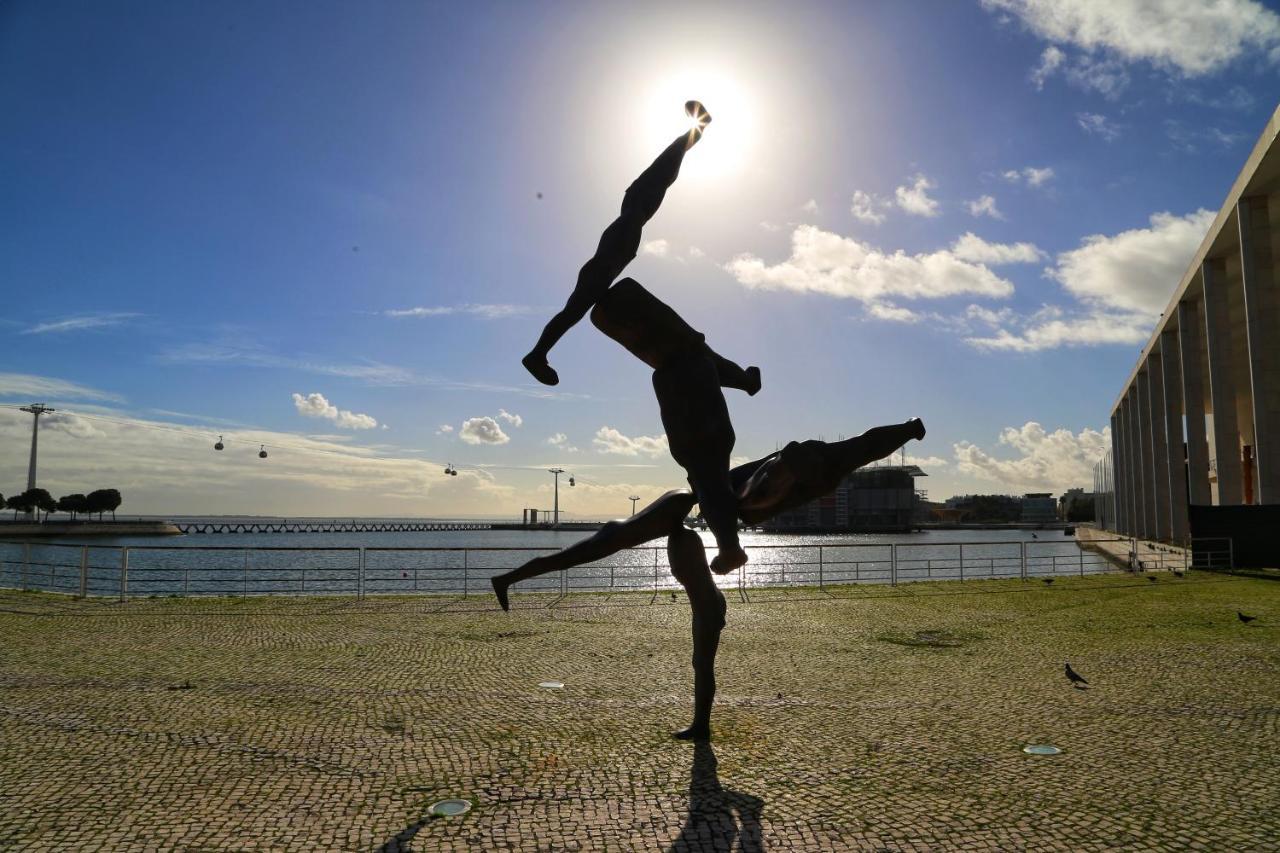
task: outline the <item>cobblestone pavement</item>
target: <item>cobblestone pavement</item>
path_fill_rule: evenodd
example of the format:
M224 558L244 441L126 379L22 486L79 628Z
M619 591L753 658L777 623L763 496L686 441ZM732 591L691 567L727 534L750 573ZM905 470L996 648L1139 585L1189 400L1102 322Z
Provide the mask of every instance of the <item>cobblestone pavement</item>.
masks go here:
M143 600L120 604L0 592L0 850L925 850L1280 849L1280 583L1193 573L1186 579L1120 576L930 584L756 593L749 604L732 597L721 653L714 743L700 746L667 739L691 713L689 610L666 596L586 596L558 601L516 592L513 613L503 615L487 600ZM475 807L463 817L428 819L425 806L446 796L470 799ZM1063 674L1064 658L1091 681L1092 689L1074 690ZM1023 754L1032 742L1063 748L1056 757ZM1236 619L1238 608L1261 617L1247 627ZM562 690L541 689L544 679L564 682Z

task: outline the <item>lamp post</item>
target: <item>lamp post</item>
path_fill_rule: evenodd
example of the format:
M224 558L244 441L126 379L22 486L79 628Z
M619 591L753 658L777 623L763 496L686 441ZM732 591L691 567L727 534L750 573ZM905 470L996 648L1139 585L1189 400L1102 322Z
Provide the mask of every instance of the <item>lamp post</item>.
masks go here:
M639 499L639 496L632 495L628 498L632 503L632 508L631 515L634 516L636 511L636 503Z
M553 517L553 529L559 529L558 483L559 474L565 473L563 468L553 468L547 470L555 476L554 504Z
M39 419L42 414L51 413L56 410L42 404L34 403L26 407L21 407L20 411L33 414L33 428L30 453L27 490L36 488L37 470L37 459ZM26 517L30 520L32 513L28 512Z

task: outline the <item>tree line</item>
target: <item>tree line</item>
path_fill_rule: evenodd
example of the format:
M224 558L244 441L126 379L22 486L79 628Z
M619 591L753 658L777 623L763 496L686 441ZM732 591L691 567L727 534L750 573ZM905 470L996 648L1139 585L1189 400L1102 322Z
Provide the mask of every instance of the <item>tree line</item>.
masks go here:
M100 521L103 513L110 512L115 521L115 511L122 503L121 493L116 489L100 489L91 492L87 495L79 493L71 494L54 499L48 491L42 488L33 488L6 499L0 494L0 506L13 510L15 521L19 512L23 513L42 512L46 521L50 513L61 512L69 514L74 521L79 514L91 515L96 513Z

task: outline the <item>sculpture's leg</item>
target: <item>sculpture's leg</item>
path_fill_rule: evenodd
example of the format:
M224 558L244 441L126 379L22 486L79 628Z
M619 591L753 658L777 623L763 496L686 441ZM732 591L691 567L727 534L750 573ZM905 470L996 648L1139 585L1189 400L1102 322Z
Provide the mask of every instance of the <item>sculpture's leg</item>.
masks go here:
M841 478L853 470L888 456L912 439L923 440L925 433L923 422L916 417L903 423L877 427L868 430L858 436L842 441L829 443L824 454L826 465L839 471Z
M521 361L540 382L550 385L558 384L558 376L546 361L548 353L565 333L581 320L635 256L639 248L643 227L659 208L667 190L676 180L688 142L688 135L682 134L666 148L650 166L633 182L624 195L620 216L604 230L595 254L580 270L575 288L563 309L548 322L534 348Z
M490 579L504 612L509 609L508 586L520 581L602 559L617 552L661 537L680 527L695 501L693 495L685 490L669 491L634 516L606 523L595 534L560 551L533 559L521 566Z
M711 566L717 573L726 573L746 563L747 556L739 544L737 502L730 480L729 462L735 438L714 360L705 346L654 370L653 383L672 458L686 471L703 516L717 541L718 553Z
M716 689L714 664L727 607L723 595L716 587L707 564L705 550L699 537L690 530L682 528L668 536L668 559L674 575L684 588L690 600L692 612L694 691L694 715L689 727L672 735L679 739L705 740L710 738L710 720Z

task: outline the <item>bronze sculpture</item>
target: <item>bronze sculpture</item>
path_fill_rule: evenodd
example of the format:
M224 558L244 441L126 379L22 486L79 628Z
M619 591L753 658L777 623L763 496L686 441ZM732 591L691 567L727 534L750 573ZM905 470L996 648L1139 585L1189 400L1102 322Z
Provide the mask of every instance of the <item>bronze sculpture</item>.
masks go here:
M794 441L766 457L729 469L729 461L735 438L721 387L733 387L755 394L760 388L759 368L743 368L715 353L679 315L630 278L611 283L638 251L642 227L654 214L677 175L685 152L697 142L710 117L700 103L692 100L685 105L696 126L676 139L627 190L620 215L604 232L595 256L584 265L566 307L550 321L523 364L540 381L553 386L559 378L545 359L550 348L590 310L593 324L654 369L653 386L673 458L686 470L692 490L671 490L630 518L606 523L597 533L558 552L537 558L490 580L503 610L509 610L508 587L522 580L588 563L665 536L670 569L687 593L693 614L694 721L675 738L702 740L710 737L710 717L715 693L714 662L725 620L726 602L711 573L730 573L748 560L738 541L738 521L754 524L833 491L844 476L869 463L887 456L911 439L923 439L926 430L919 419L871 429L861 435L840 442ZM701 538L683 524L696 503L717 541L718 555L708 564Z

